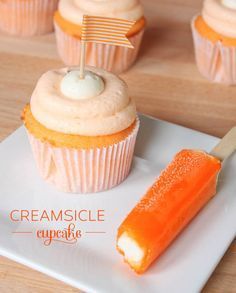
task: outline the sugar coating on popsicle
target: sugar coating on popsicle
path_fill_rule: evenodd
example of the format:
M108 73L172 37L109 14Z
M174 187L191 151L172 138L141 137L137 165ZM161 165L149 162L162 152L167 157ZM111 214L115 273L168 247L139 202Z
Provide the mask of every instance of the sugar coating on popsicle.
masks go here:
M167 247L179 233L190 221L209 200L216 192L217 177L221 167L221 162L216 158L202 151L190 150L183 150L175 155L173 160L162 173L140 201L129 214L121 225L118 230L117 243L117 248L120 253L124 255L125 261L138 273L143 273L150 265Z

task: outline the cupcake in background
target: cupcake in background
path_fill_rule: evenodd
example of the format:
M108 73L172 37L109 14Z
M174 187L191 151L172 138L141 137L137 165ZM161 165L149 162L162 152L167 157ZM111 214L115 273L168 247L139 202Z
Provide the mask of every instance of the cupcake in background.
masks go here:
M124 81L115 75L104 70L92 67L85 67L84 79L80 79L80 70L66 68L47 72L40 78L32 95L30 104L25 107L22 116L29 138L36 163L41 175L46 181L51 183L64 192L82 193L97 192L109 189L121 183L128 175L130 170L139 123L134 102L128 94L128 88Z
M81 35L83 15L90 15L115 18L136 21L135 25L132 28L127 35L127 37L135 48L133 49L113 46L105 44L89 43L87 44L86 57L86 64L102 68L115 73L120 73L127 70L132 65L136 59L140 46L145 26L145 19L143 15L143 10L139 0L106 0L102 1L90 0L60 0L58 10L55 14L54 20L58 50L60 56L64 63L69 66L75 66L80 63Z
M0 30L11 35L26 37L37 35L45 34L53 31L53 16L57 8L58 4L58 0L5 0L0 2Z
M236 84L236 0L205 0L203 6L201 15L196 15L192 21L192 28L195 50L196 62L199 70L202 75L211 81L232 85Z

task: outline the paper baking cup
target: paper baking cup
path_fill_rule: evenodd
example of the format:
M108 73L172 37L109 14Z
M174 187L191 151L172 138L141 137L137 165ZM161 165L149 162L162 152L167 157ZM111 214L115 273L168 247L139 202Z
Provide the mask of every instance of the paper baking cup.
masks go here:
M134 49L126 48L127 47L112 46L107 44L87 43L86 48L86 64L97 67L106 69L107 70L118 74L127 70L136 60L141 43L144 31L143 29L133 36L129 38L130 42L134 45ZM66 33L62 30L58 24L54 21L57 42L58 52L63 62L68 66L75 66L79 65L80 61L81 40Z
M0 2L0 30L4 31L12 35L16 35L25 37L30 36L44 34L53 31L53 16L58 4L58 0L5 0Z
M201 35L198 31L195 26L195 21L198 16L195 16L192 21L191 25L192 29L195 53L196 62L199 70L202 75L211 81L216 82L232 85L236 84L236 47L224 46L221 41L214 43L209 40Z
M116 144L107 147L90 149L78 149L54 147L48 142L43 142L38 139L27 131L35 160L40 173L44 180L53 184L61 191L73 193L92 193L107 190L119 184L128 176L130 169L133 156L135 143L140 121L137 121L136 126L130 135L122 141Z

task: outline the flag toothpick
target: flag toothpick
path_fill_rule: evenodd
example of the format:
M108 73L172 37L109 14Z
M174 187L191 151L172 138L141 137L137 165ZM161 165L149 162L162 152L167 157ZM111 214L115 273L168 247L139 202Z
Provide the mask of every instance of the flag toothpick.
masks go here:
M99 43L112 45L117 46L121 46L129 48L133 48L133 46L126 36L130 29L134 25L135 21L120 19L103 17L83 15L83 20L81 40L80 71L80 78L83 79L84 77L85 58L86 48L86 43L89 42Z

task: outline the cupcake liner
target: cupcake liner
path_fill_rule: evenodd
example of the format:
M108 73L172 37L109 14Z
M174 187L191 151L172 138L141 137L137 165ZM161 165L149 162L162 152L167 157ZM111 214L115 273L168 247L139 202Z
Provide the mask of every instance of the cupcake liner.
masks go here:
M54 147L48 142L43 142L38 139L27 130L28 136L36 163L40 173L44 180L53 184L61 191L73 193L92 193L107 190L119 184L128 176L133 156L135 143L140 121L137 120L136 126L130 135L125 139L116 144L106 147L101 148L81 149Z
M134 45L134 49L124 47L112 46L107 44L91 43L87 43L86 50L86 64L89 65L106 69L117 74L125 71L135 62L141 43L144 31L144 28L141 31L129 38L130 42ZM57 42L58 52L62 60L66 65L71 66L75 66L79 65L80 61L81 40L66 33L62 30L58 24L54 21Z
M195 21L198 16L195 16L192 21L191 25L193 36L194 45L196 62L199 70L202 75L211 81L216 82L232 85L236 84L236 47L223 45L221 41L214 43L209 40L201 35L198 31L195 26Z
M25 37L30 36L44 34L53 31L53 16L58 4L58 0L6 0L4 1L0 1L0 30L4 31L12 35L16 35Z

